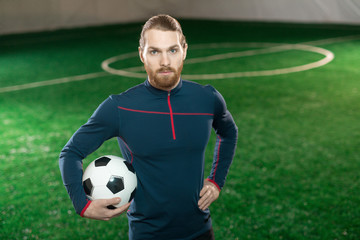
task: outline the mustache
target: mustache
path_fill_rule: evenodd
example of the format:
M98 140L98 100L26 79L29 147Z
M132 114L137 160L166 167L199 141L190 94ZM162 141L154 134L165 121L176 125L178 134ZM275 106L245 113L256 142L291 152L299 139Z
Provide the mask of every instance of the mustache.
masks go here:
M157 73L162 72L167 72L168 71L175 72L177 71L173 68L169 67L164 67L162 68L161 68L156 71Z

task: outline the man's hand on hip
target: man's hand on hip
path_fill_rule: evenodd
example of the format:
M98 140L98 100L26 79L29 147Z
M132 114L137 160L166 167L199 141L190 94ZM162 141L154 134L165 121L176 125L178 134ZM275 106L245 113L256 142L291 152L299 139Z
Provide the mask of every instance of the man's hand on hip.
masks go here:
M204 185L201 191L200 192L200 198L198 202L198 205L201 210L206 210L211 204L211 203L215 201L219 196L220 191L219 190L215 184L209 181L205 180L204 183Z

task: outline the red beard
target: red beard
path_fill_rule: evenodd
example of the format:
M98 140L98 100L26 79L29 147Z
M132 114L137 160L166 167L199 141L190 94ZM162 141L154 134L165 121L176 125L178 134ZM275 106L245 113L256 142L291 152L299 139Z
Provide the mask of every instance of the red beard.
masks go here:
M183 68L183 64L180 65L178 69L176 69L169 67L163 67L155 71L156 72L153 71L145 65L145 67L147 74L148 74L151 85L159 89L168 91L176 87L180 79L181 72ZM162 75L161 72L170 72L170 74L166 74Z

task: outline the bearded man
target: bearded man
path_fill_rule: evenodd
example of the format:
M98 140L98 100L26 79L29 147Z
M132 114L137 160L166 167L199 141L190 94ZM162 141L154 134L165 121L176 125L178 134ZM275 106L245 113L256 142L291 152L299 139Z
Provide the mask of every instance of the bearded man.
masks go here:
M117 95L112 95L100 105L86 123L77 130L65 146L60 155L59 163L64 183L77 213L86 218L108 220L120 215L126 211L129 223L129 239L167 239L214 239L209 207L218 197L223 186L234 155L237 139L237 128L233 119L226 107L225 101L218 91L209 85L205 86L181 79L181 74L188 47L179 22L168 15L158 15L149 19L143 27L140 38L139 55L148 75L145 82ZM136 194L132 202L116 209L108 209L107 206L120 203L120 198L92 200L87 198L82 185L82 160L101 146L103 142L117 136L122 156L132 164L136 172L138 181ZM205 150L213 128L217 136L211 172L204 181Z

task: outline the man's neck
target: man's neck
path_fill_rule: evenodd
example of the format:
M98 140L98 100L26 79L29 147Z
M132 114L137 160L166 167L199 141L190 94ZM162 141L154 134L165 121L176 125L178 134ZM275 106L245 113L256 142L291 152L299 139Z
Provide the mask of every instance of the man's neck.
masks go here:
M148 76L148 81L151 86L157 89L169 92L170 91L174 89L178 86L180 82L180 77L177 82L174 86L167 88L159 86L157 86L154 82L149 79L149 78Z

